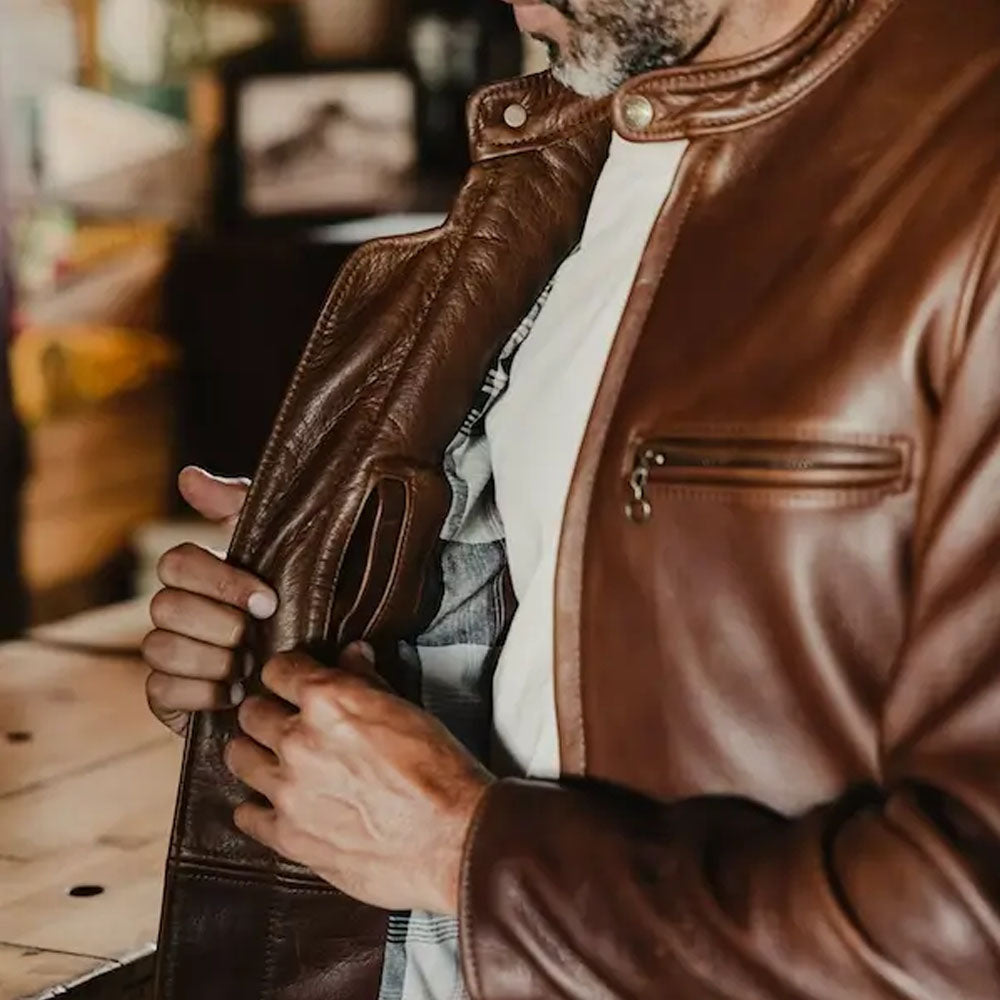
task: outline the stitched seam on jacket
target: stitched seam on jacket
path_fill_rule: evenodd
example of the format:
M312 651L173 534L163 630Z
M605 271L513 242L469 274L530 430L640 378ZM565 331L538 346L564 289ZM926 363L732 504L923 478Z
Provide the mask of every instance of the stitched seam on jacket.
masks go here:
M361 261L370 255L369 244L358 249L344 266L323 309L321 317L300 361L297 365L274 423L272 431L262 456L258 472L272 470L283 447L280 443L283 438L305 374L306 360L313 342L318 342L326 328L325 316L332 318L340 308L347 294L352 288L361 270ZM243 520L255 497L255 487L265 479L258 474L252 485L233 536L242 542ZM282 490L280 496L285 497L294 486L298 477L293 475L291 482Z
M275 989L276 953L277 937L277 925L280 903L277 893L275 883L271 881L263 884L268 901L266 924L266 936L264 966L262 974L262 1000L273 1000Z
M706 148L703 162L699 165L672 237L657 272L648 310L632 346L632 354L625 367L617 396L613 403L609 416L608 427L620 403L620 395L636 350L641 339L656 297L691 212L701 190L710 165L714 162L722 144L720 140L712 140ZM579 734L581 763L585 773L587 764L587 737L584 715L584 688L582 663L578 663L575 675L576 726ZM578 624L582 619L584 574L580 571L577 590ZM586 506L585 518L589 520L593 504L593 487ZM647 248L657 227L658 219L647 243ZM641 271L641 263L633 286L633 292ZM587 542L585 529L581 544ZM607 442L605 433L601 447ZM625 312L629 309L626 301Z
M864 44L872 37L885 21L886 17L900 0L884 0L881 7L875 9L868 19L857 26L857 36L847 43L841 52L812 76L808 76L798 83L791 85L787 91L774 95L752 110L744 109L720 115L708 123L699 124L693 123L695 132L703 133L716 128L761 122L794 105L823 83L832 75ZM648 137L666 139L683 132L684 122L675 118L662 129L653 129L642 134Z
M513 140L482 140L482 145L487 148L481 159L490 159L490 150L497 151L492 155L504 155L515 151L520 148L528 150L543 150L558 143L571 140L603 117L607 117L607 109L601 109L570 121L566 127L555 134L543 135L538 137ZM610 118L608 118L609 129L611 127Z
M775 439L798 443L865 445L905 448L912 446L907 436L840 429L836 426L819 423L802 423L791 426L784 426L770 422L758 423L751 421L713 422L688 421L669 421L648 431L632 435L634 444L653 438L680 435L695 437L702 435L710 442L716 435L735 434L748 441L763 435L774 435Z
M962 288L949 342L948 354L949 376L948 383L949 389L962 352L971 334L970 326L973 320L973 311L979 294L982 290L991 254L1000 242L1000 186L992 194L989 205L993 209L976 240L973 253L962 282Z
M493 785L482 796L463 847L462 882L462 903L459 916L466 913L470 933L465 935L460 932L460 947L469 967L471 992L475 1000L483 996L481 971L475 946L477 937L478 915L473 905L472 868L475 860L479 834L482 827L490 796L496 792L497 784Z
M291 494L305 474L307 465L320 449L325 441L325 433L315 435L311 445L300 454L297 468L285 485L280 496L281 501ZM328 426L337 420L355 404L379 378L389 366L383 362L375 366L363 382L326 422ZM292 546L315 524L311 519L302 522L296 530L287 537L285 544L287 548ZM331 311L330 323L323 322L322 327L324 334L329 333L335 322ZM417 254L419 247L408 253L400 263L405 263ZM329 515L324 522L324 530L330 519ZM293 386L288 393L296 391Z
M420 310L409 335L404 341L404 355L398 365L396 374L385 395L385 400L391 399L410 358L416 343L425 326L432 309L439 299L446 280L451 274L455 263L471 236L483 207L497 185L496 175L488 175L482 192L472 208L469 222L464 232L454 242L454 247L440 269L438 279ZM361 451L365 453L369 449L382 422L385 406L384 402L375 419L371 421ZM329 631L334 604L335 586L331 586L324 618L324 633ZM324 522L324 534L327 529L332 515L332 506ZM336 578L340 577L343 554L337 568Z
M954 390L954 379L961 352L960 345L964 346L970 335L969 325L972 321L972 310L984 279L991 248L996 245L1000 231L1000 187L994 193L990 203L995 206L977 239L974 251L964 278L949 343L948 361L949 365L947 381L942 392L942 406ZM927 501L926 488L921 488L914 520L918 530L922 525ZM936 456L940 422L935 425L932 437L927 449L926 464L928 469ZM901 668L903 656L910 640L912 623L909 610L907 618L904 642L899 661L891 676L895 678L897 670ZM915 573L919 578L924 550L915 549Z
M321 448L325 440L325 434L316 434L311 443L298 457L297 467L284 486L281 495L282 499L290 495L298 485L305 474L308 464ZM339 420L341 416L353 407L356 403L379 378L388 366L383 362L376 365L363 381L332 415L326 418L327 427ZM321 320L317 330L317 336L325 336L331 332L338 322L335 312L339 311L348 293L353 290L357 280L357 275L352 275L349 288L343 290L336 307L330 310L327 318ZM399 267L410 261L419 251L420 247L411 248L397 263ZM290 536L287 544L292 545L309 526L309 522L304 522L297 531ZM300 380L304 375L305 369L311 366L307 355L300 366ZM365 247L370 257L379 247L374 243ZM298 392L298 383L293 383L289 390L289 398ZM282 426L280 434L285 430ZM275 436L280 433L276 429Z
M389 577L379 603L366 626L366 634L373 634L376 626L390 602L390 598L394 591L399 578L401 565L414 517L414 501L412 479L407 480L402 477L392 476L402 485L404 490L405 515L398 536Z
M964 277L950 339L948 379L942 393L943 406L954 389L954 377L959 355L957 341L969 339L972 308L983 281L991 249L1000 235L1000 187L990 199L990 204L995 206L977 239L974 251ZM921 535L928 498L925 483L918 492L914 521L915 527L912 548L914 556L913 576L916 588L922 579L924 557L927 551ZM915 602L911 600L906 610L904 630L898 653L887 680L886 689L891 689L903 668L913 640L913 619ZM932 464L937 452L940 424L938 419L933 430L925 458L925 474ZM878 733L879 768L883 768L888 753L885 745L885 719L880 717Z

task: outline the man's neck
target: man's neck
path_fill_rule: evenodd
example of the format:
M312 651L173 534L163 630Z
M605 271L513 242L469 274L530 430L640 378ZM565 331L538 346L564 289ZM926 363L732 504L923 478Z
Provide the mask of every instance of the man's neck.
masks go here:
M816 4L816 0L729 0L725 9L716 22L712 33L694 58L693 62L709 62L744 57L778 42L802 23Z

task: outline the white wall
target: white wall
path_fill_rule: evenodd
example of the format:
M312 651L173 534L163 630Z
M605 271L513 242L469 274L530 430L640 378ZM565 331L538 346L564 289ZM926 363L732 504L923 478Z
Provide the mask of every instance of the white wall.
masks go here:
M73 23L67 0L0 0L0 111L6 164L5 171L7 182L15 197L22 196L30 187L30 126L29 109L33 98L56 83L73 81L76 74L76 47Z

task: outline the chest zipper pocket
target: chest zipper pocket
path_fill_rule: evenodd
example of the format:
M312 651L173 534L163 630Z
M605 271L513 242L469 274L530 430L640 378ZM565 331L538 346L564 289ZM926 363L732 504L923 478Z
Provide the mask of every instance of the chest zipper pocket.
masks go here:
M785 440L765 438L715 438L678 436L644 440L637 446L628 485L630 497L624 508L628 519L639 524L649 521L654 513L649 489L655 485L732 495L738 491L781 497L854 494L858 499L900 491L904 484L907 458L904 442L862 443L815 440Z

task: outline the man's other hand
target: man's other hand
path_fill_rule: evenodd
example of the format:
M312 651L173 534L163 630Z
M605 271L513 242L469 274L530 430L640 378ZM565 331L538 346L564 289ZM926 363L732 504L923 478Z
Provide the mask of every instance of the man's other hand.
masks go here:
M246 736L235 739L227 747L226 762L235 775L266 799L270 806L247 803L236 809L235 822L242 831L291 860L304 865L347 894L366 903L391 910L422 909L443 914L456 914L464 843L478 805L492 779L442 725L426 713L392 694L375 676L371 649L361 643L346 649L337 669L326 668L302 653L279 654L265 665L262 680L278 698L249 697L239 708L239 722Z
M242 687L234 676L234 651L243 639L248 614L262 620L274 615L279 601L273 590L248 573L227 564L220 556L190 542L171 549L159 560L158 575L164 586L151 600L150 613L155 629L146 636L142 646L143 657L152 669L147 682L147 699L156 717L179 734L185 732L190 712L230 707L242 700ZM223 480L191 466L179 473L179 489L190 506L209 520L234 527L250 487L246 480Z

